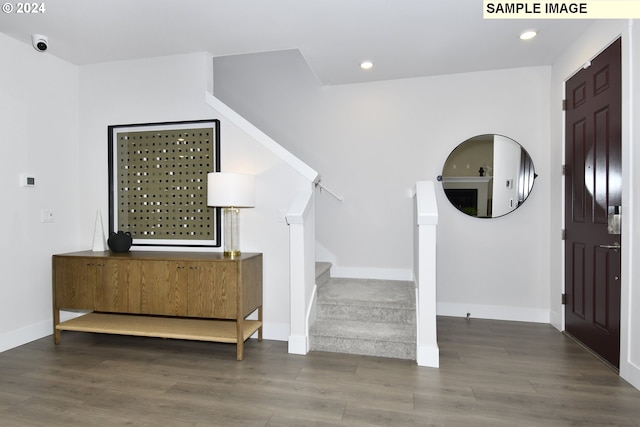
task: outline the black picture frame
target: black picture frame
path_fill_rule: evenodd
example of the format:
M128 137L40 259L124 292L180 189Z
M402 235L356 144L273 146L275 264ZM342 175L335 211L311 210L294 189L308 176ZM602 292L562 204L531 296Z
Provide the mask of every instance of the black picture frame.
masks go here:
M220 171L220 123L218 119L202 120L116 125L108 125L109 225L109 235L121 231L131 233L134 246L170 246L221 247L221 209L207 206L207 173Z

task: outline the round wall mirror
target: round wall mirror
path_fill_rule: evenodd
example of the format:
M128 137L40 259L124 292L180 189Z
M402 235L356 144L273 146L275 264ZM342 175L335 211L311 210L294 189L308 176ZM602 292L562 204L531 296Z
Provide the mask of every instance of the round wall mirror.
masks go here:
M445 194L454 207L468 215L480 218L494 218L508 214L523 204L532 190L536 176L533 163L528 153L519 143L503 135L487 134L473 137L463 142L455 148L447 158L442 173L438 178L442 183Z

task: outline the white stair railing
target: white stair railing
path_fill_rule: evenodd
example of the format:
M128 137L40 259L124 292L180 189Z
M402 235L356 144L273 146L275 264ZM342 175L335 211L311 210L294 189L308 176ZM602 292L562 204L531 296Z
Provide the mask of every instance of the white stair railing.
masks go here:
M321 194L324 190L336 199L341 202L344 200L344 197L338 195L333 191L328 188L321 183L321 178L319 175L314 182L315 186L320 189Z

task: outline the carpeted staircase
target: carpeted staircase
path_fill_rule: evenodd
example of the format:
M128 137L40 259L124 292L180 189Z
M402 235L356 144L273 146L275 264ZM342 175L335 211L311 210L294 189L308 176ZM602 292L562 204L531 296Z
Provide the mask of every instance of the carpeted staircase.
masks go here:
M330 278L330 263L317 263L316 268L317 298L316 303L316 315L310 330L310 350L356 354L416 360L416 315L414 282L405 281Z

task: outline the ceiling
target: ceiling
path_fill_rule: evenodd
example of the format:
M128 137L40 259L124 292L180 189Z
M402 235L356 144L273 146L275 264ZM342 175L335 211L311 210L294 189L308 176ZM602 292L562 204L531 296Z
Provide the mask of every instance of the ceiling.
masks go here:
M0 31L27 44L34 54L54 55L77 65L206 51L217 56L295 49L300 51L323 84L330 85L530 66L549 65L594 22L589 20L483 20L481 0L88 0L56 0L45 2L45 13L33 14L1 13ZM47 53L38 53L31 46L32 33L44 34L50 40ZM539 36L529 41L519 41L518 34L527 27L539 29ZM373 61L375 67L365 72L358 65L365 59Z

